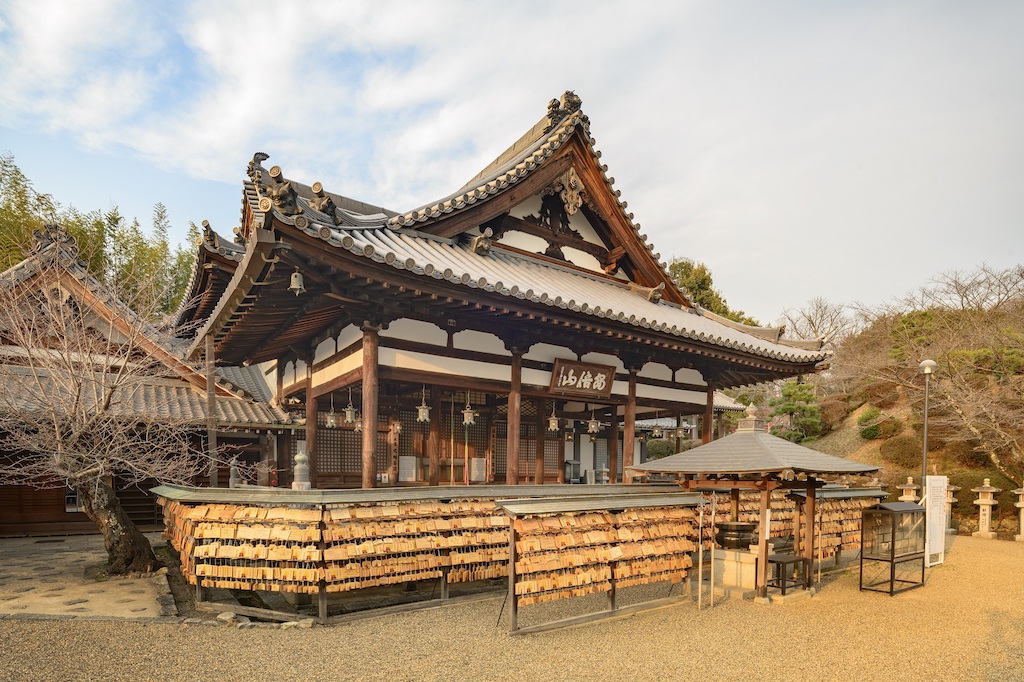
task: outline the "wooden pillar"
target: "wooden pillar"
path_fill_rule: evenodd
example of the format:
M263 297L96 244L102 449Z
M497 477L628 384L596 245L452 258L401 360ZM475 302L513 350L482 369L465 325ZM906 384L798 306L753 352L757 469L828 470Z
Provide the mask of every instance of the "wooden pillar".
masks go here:
M803 513L805 518L804 523L807 535L807 540L803 545L803 555L807 560L805 568L806 587L811 588L815 554L815 532L816 526L815 522L816 510L816 480L808 475L807 481L806 496Z
M518 484L519 473L518 469L520 441L521 396L522 362L523 350L514 347L510 349L512 354L511 381L507 413L507 443L506 484L513 485Z
M734 522L739 522L739 509L740 491L737 487L730 490L730 520Z
M613 412L608 431L609 483L614 485L618 480L618 452L619 436L620 430L617 415Z
M702 422L702 444L710 443L712 439L712 435L714 415L714 394L715 390L710 384L707 389L706 403L706 407Z
M428 461L428 480L430 485L435 486L440 485L440 450L441 440L442 406L441 392L436 386L432 386L430 394L431 402L431 411L432 417L429 423L429 429L426 446Z
M623 483L632 483L633 474L628 468L634 464L634 455L636 444L635 432L636 410L636 384L638 369L637 367L628 368L629 373L627 402L625 407L624 420L623 447Z
M674 451L677 453L682 450L682 416L680 412L676 412L675 415L676 429L674 441Z
M767 479L761 479L761 485L760 516L759 514L760 528L758 542L758 548L756 586L756 595L762 598L767 597L767 544L770 531L770 501L772 488Z
M313 391L313 357L311 354L306 360L306 380L305 384L306 400L306 452L308 459L309 480L312 488L317 488L317 474L318 468L317 447L318 413L316 398Z
M380 326L366 322L362 327L363 334L362 345L363 356L362 371L363 382L362 387L363 426L362 435L362 488L374 488L376 481L376 450L377 446L379 390L378 381L378 334Z
M209 487L218 487L218 457L215 364L214 339L208 333L205 338L206 399L207 403L207 442Z
M539 397L536 402L537 407L536 412L536 441L534 463L534 483L539 485L544 483L544 455L546 436L545 400Z

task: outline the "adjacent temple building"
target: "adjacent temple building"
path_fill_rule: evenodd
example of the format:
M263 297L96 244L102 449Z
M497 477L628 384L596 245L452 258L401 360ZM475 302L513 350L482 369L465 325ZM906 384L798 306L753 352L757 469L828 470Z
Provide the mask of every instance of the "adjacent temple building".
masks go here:
M241 223L231 244L208 229L180 322L196 329L185 359L260 368L278 405L304 417L304 428L291 430L262 454L281 471L284 485L297 455L307 456L313 488L564 481L595 469L616 483L625 467L639 462L638 419L701 416L702 440L711 440L715 410L737 407L715 390L813 372L826 357L819 342L783 340L782 330L744 326L700 309L676 286L603 165L579 98L568 91L513 145L454 193L403 213L372 206L288 176L278 165L265 169L266 153L255 154L244 186Z

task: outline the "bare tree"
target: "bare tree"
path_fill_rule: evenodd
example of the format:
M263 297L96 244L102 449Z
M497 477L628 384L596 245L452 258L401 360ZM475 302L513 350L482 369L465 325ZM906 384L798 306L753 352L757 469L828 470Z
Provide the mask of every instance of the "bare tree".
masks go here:
M154 324L154 306L160 299L142 283L135 283L131 300L118 297L125 291L92 278L78 258L73 241L54 229L47 234L38 234L35 246L25 261L0 275L0 484L77 488L82 508L103 534L112 572L148 571L157 563L151 547L121 507L112 484L115 478L128 485L149 480L189 483L205 468L205 461L196 456L192 441L201 423L181 408L180 395L186 377L197 374L169 351L169 335Z
M851 332L855 331L855 320L848 312L844 305L832 303L823 297L813 297L804 307L786 309L780 319L780 324L784 324L791 335L803 339L821 339L826 347L831 348Z
M840 378L889 381L921 397L923 386L917 364L929 357L940 365L931 385L933 401L930 422L976 444L1002 473L1018 483L1024 483L1024 267L997 270L984 266L972 272L950 272L893 304L872 309L861 306L860 312L865 324L861 332L839 344L833 363L833 372Z

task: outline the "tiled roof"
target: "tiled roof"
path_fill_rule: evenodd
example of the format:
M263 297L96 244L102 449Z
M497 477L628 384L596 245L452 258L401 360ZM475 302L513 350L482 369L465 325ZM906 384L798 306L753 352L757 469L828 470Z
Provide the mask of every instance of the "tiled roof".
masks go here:
M187 348L187 341L172 337L163 330L143 319L107 290L102 283L89 274L83 263L77 259L73 241L59 230L51 228L46 234L40 233L36 237L42 245L40 251L0 274L0 285L13 286L26 281L33 275L41 271L43 259L58 255L61 266L98 299L104 303L113 315L139 330L153 348L163 352L176 365L173 369L183 376L179 379L148 377L133 398L137 414L164 416L183 420L206 419L206 394L184 380L197 372L183 360L183 353ZM271 403L271 392L257 367L218 367L216 383L222 393L216 396L218 423L222 425L264 425L290 423L287 413ZM232 244L227 252L243 254L242 247ZM15 376L21 369L17 367L6 367L4 371Z
M342 228L281 216L282 221L304 226L303 231L334 247L394 268L468 287L622 323L777 360L797 362L817 362L826 358L826 352L790 346L783 342L772 341L666 301L651 301L624 282L509 251L495 245L479 254L470 241L439 238L408 229L370 228Z
M206 395L183 381L171 378L147 377L130 388L131 395L124 401L115 396L113 413L127 417L136 417L141 415L158 420L178 421L198 425L206 424L207 414ZM222 426L273 426L288 423L289 419L283 411L268 403L256 402L233 397L217 396L215 421ZM26 379L20 393L28 406L31 402L37 377L45 387L48 379L44 372L38 371L34 374L32 370L25 367L7 365L1 371L9 380L17 382L20 376Z
M239 366L216 367L216 373L218 377L246 394L258 402L270 403L273 397L262 372L257 366L243 367Z
M388 219L388 226L393 228L410 227L466 208L474 204L485 201L524 179L564 145L578 128L586 142L590 153L598 163L609 192L615 197L620 212L663 271L666 281L671 279L665 262L659 262L661 254L654 251L654 246L640 230L640 224L634 221L634 213L626 211L628 203L621 199L621 191L614 188L615 179L607 174L608 166L599 163L602 153L595 148L596 141L590 134L588 117L578 108L579 102L573 93L566 93L562 96L560 112L564 112L564 118L552 123L548 117L542 118L531 130L465 186L447 197ZM570 103L575 98L575 104Z
M740 430L727 436L690 450L632 467L636 470L657 473L692 474L761 474L791 471L795 473L867 473L875 471L880 467L860 463L819 452L772 435L762 430Z

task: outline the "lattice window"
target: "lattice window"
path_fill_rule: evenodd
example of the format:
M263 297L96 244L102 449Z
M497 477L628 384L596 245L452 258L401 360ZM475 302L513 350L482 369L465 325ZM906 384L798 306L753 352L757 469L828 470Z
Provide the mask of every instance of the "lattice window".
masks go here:
M561 438L561 432L552 433L553 437L545 440L544 465L546 474L553 473L557 475L560 471L564 460L564 442Z
M608 438L599 435L595 444L595 469L608 469L609 456L608 455L608 448L609 442ZM623 453L622 440L620 439L618 444L617 459L617 477L621 478L622 472Z
M344 470L341 468L342 438L343 431L339 429L330 429L321 424L321 428L316 430L316 470L325 473L339 473Z

